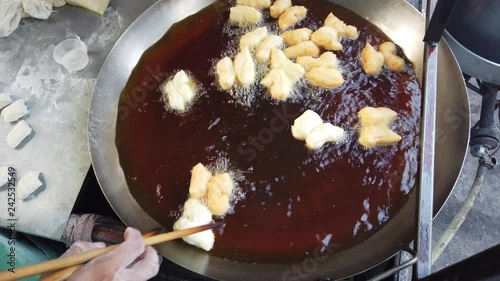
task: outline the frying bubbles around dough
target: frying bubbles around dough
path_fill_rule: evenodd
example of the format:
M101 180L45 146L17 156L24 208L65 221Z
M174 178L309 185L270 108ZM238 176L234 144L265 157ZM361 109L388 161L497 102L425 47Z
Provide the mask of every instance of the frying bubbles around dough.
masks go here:
M271 0L238 0L236 1L237 5L239 5L248 6L260 9L266 9L270 7L271 5Z
M234 66L236 77L240 84L245 87L251 85L255 82L255 78L256 74L255 64L248 48L249 47L245 47L234 59Z
M315 67L323 67L327 68L338 69L338 62L337 57L334 53L330 52L325 52L318 58L314 58L311 56L306 56L298 57L297 59L297 63L304 67L307 71L308 70Z
M281 36L284 40L287 45L289 46L293 46L302 42L309 41L313 32L313 31L307 28L301 28L295 30L287 31L281 34Z
M279 36L275 35L269 35L260 43L258 48L255 54L255 56L259 62L266 63L269 61L272 49L280 49L283 44L283 38Z
M384 64L384 55L380 52L376 51L369 43L366 43L365 48L362 50L361 57L362 62L365 73L369 75L379 75L381 71Z
M379 51L384 55L384 63L391 71L398 72L404 71L405 67L405 63L404 59L398 56L397 55L397 49L395 44L391 42L384 42L386 43L382 43L379 47Z
M309 70L305 75L306 79L308 80L310 84L328 89L332 89L337 88L343 85L344 80L340 71L336 69L329 68L323 67L314 67Z
M242 36L240 40L240 50L242 50L246 47L248 47L250 51L254 51L265 38L269 35L267 27L262 27L254 30Z
M270 13L271 17L275 18L279 18L286 10L292 6L292 4L291 0L276 0L272 6L270 8Z
M310 41L305 41L294 46L286 48L284 51L285 55L290 59L291 59L302 56L307 56L318 57L320 53L320 49L319 48L314 42Z
M280 16L278 20L278 24L281 30L286 30L294 26L299 22L306 17L307 13L307 9L303 6L294 6L285 10L285 12Z
M222 59L217 63L216 69L219 81L219 85L221 86L223 90L226 90L230 88L234 85L236 80L236 76L234 67L233 62L230 57L226 57Z
M252 7L237 5L237 6L230 8L230 18L232 21L237 23L241 25L255 24L259 23L262 19L263 15L260 11Z

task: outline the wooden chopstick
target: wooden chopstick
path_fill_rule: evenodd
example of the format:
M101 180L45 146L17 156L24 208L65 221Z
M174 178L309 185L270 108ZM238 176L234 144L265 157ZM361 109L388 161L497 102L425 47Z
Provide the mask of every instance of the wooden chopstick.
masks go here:
M65 280L69 277L76 271L85 265L85 263L80 264L72 266L62 269L44 277L39 280L40 281L61 281ZM157 234L161 231L161 227L156 229L148 232L143 233L142 236L144 238L150 237Z
M7 272L0 272L0 280L8 281L12 281L51 271L63 269L84 263L85 263L95 258L105 254L117 248L120 245L113 245L105 248L95 250L83 253L77 255L60 258L32 265L18 268L15 273ZM154 245L169 241L200 232L222 226L225 222L217 222L212 224L204 225L187 229L165 233L149 237L143 239L144 245L149 246Z

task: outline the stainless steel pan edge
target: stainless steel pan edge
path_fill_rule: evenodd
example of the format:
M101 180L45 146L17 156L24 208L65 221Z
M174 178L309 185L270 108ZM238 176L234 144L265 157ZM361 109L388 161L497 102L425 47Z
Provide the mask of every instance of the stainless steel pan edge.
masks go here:
M129 77L144 51L160 39L172 24L198 11L214 2L209 0L187 1L162 0L156 3L132 24L117 42L101 69L92 99L89 117L89 143L93 167L104 194L115 211L126 224L144 230L149 230L160 225L144 212L131 195L126 184L125 176L120 166L118 154L115 144L115 134L119 96ZM322 277L343 278L363 271L390 257L408 241L414 233L415 197L412 192L410 202L399 214L394 217L374 236L349 251L332 256L325 261L311 260L295 263L269 264L255 264L237 263L214 257L204 252L179 242L166 243L157 248L160 253L177 264L208 277L225 280L301 280ZM449 195L461 170L467 147L470 126L468 101L465 88L458 65L447 45L443 41L439 66L438 106L436 168L435 211L439 210ZM376 1L354 0L333 1L368 19L379 27L404 49L408 58L414 62L417 73L421 78L422 70L424 17L410 5L403 1L383 0ZM297 273L296 268L302 271L302 275ZM130 101L129 106L134 106L134 101Z

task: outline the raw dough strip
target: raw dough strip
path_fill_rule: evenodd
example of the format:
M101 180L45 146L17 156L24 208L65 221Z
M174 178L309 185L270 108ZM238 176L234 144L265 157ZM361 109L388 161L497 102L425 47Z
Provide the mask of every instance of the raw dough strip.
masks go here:
M7 136L5 140L10 147L14 149L18 147L32 132L33 131L26 121L22 120L21 121L16 124L16 125Z
M12 122L16 121L24 116L29 113L29 111L23 99L21 99L14 102L2 110L1 114L0 114L3 118L5 122Z

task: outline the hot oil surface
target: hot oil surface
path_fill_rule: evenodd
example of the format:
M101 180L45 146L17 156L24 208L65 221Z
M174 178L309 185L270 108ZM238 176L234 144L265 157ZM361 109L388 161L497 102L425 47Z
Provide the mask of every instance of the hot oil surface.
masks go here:
M307 6L309 19L298 26L318 28L331 11L347 23L357 26L361 34L358 40L343 40L344 52L337 54L347 82L340 88L330 91L302 87L298 98L288 102L278 103L270 100L265 89L257 86L249 106L235 101L229 94L218 89L213 74L215 63L223 54L234 53L227 49L230 40L237 40L238 27L227 26L228 8L224 4L211 6L171 28L163 38L146 52L133 72L121 97L116 140L121 162L131 192L142 207L155 219L170 228L180 214L180 210L188 196L190 171L198 162L213 166L217 159L226 159L230 170L239 174L238 184L245 197L234 206L234 213L226 216L226 226L222 232L217 232L213 255L237 261L277 261L304 258L322 243L329 243L340 251L356 244L372 235L406 203L409 190L414 186L417 172L420 90L411 64L407 64L408 72L392 73L386 69L378 77L366 76L362 70L359 55L366 42L377 45L389 39L369 22L340 7L320 1L295 1L294 4ZM396 145L365 151L357 142L357 112L366 106L388 107L396 111L399 115L392 128L404 138ZM309 108L319 113L323 119L346 129L350 135L348 141L340 145L329 144L315 152L308 152L303 143L292 138L290 127L292 121ZM163 81L180 69L189 71L204 90L187 113L179 115L166 111L158 88ZM274 19L267 22L275 25Z

